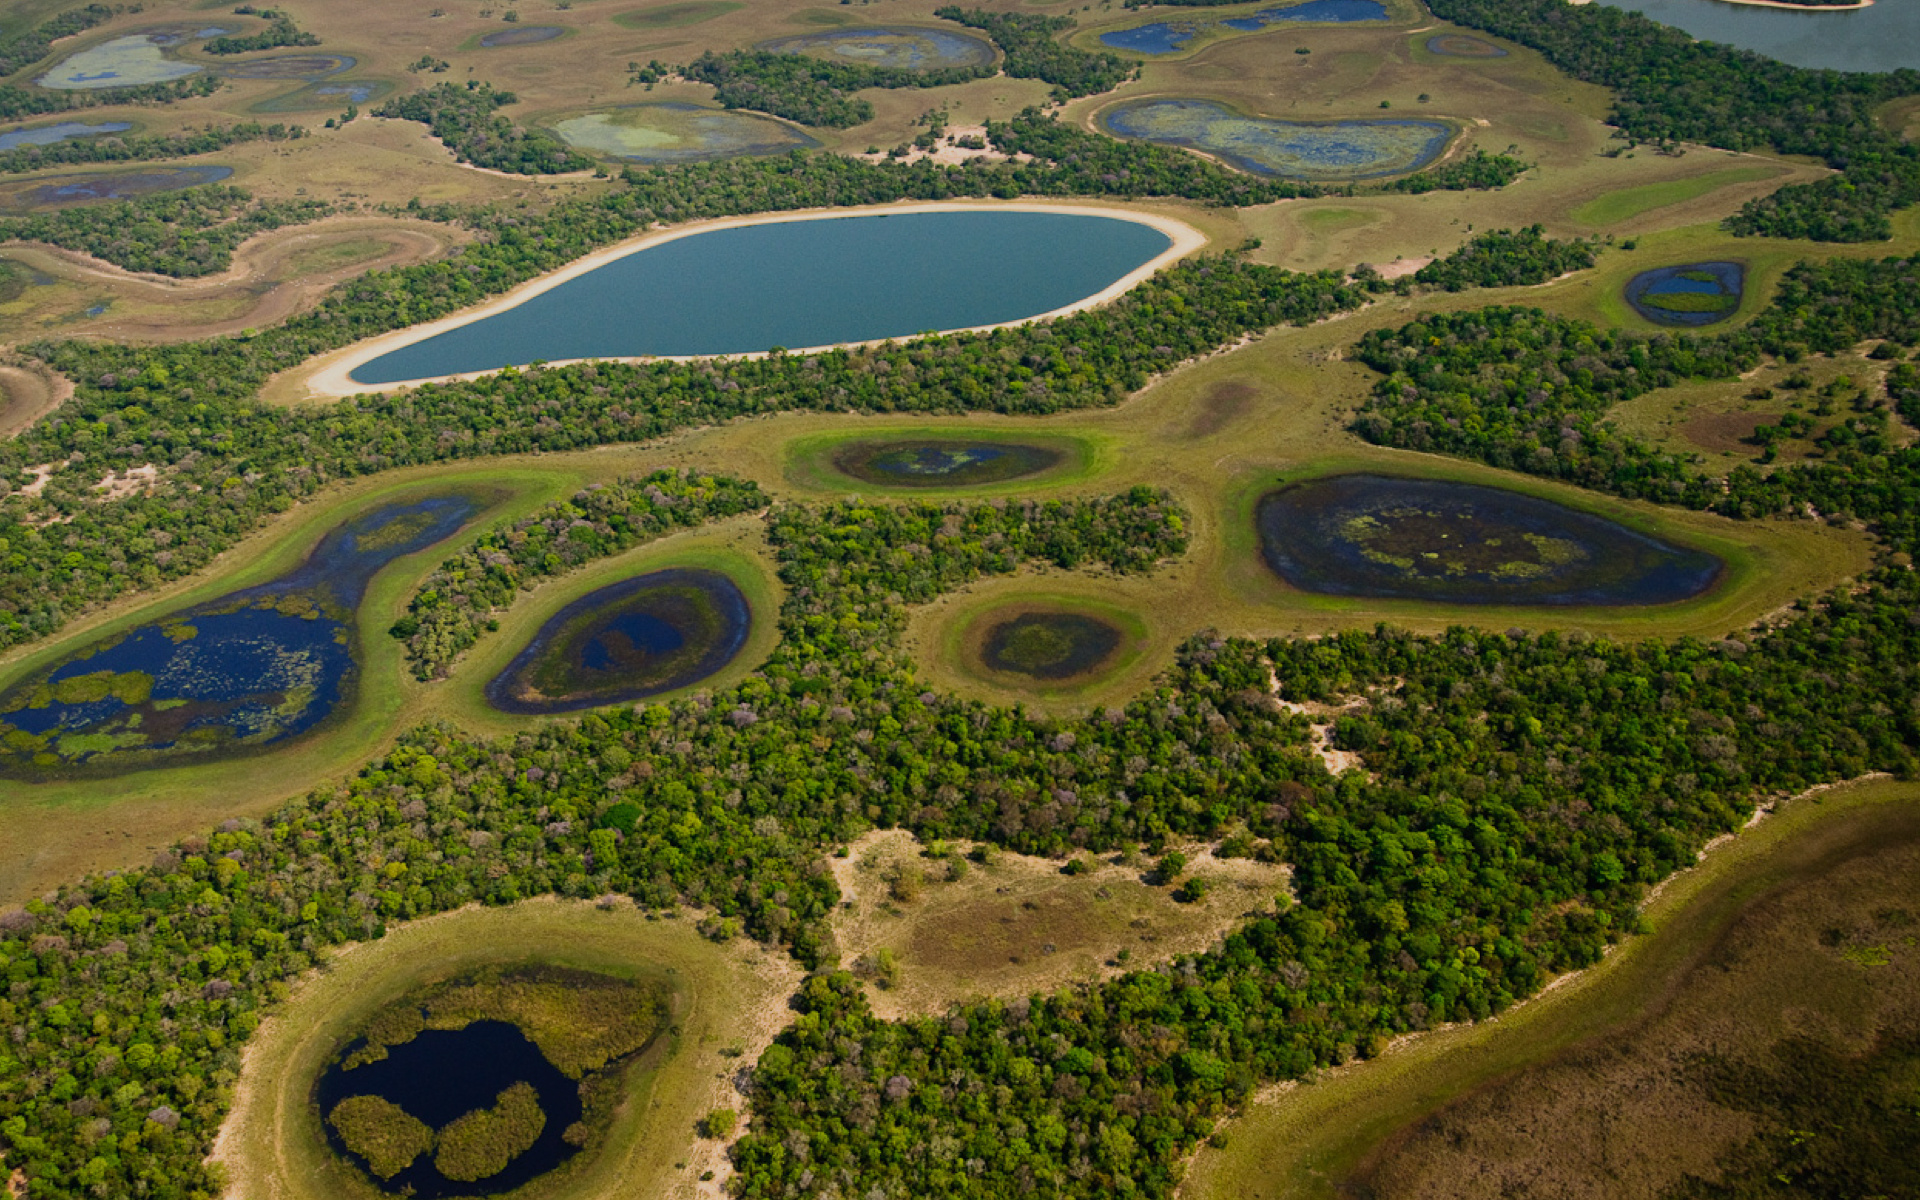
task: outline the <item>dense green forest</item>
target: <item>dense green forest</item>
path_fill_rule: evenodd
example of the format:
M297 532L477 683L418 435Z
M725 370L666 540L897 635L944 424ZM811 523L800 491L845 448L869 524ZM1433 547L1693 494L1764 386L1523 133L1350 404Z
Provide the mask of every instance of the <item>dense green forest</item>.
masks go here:
M443 678L453 663L488 630L496 614L511 608L521 592L593 561L615 554L671 531L766 507L768 499L755 482L727 476L688 476L680 472L662 471L643 477L594 486L518 520L494 527L458 556L441 564L421 584L390 633L406 643L407 658L417 679Z
M484 168L525 175L553 174L592 169L594 163L545 132L521 128L496 110L518 102L514 93L494 90L490 85L469 79L464 85L445 81L425 90L394 98L374 112L376 116L416 121L429 125L434 137L445 143L460 161Z
M289 14L271 9L257 9L247 5L243 5L233 10L239 14L258 16L269 21L268 27L250 35L228 35L213 37L201 47L207 53L217 55L231 55L256 52L288 47L302 47L319 45L321 40L317 35L300 30Z
M1840 241L1882 240L1892 236L1887 214L1920 201L1920 149L1878 126L1873 110L1889 99L1920 93L1920 71L1867 74L1796 68L1757 54L1702 40L1633 12L1601 4L1570 6L1558 0L1430 0L1434 16L1531 46L1562 72L1613 90L1614 108L1608 119L1632 140L1657 143L1689 141L1731 149L1761 149L1818 157L1843 173L1839 177L1784 188L1748 204L1728 225L1738 234Z
M1037 79L1053 85L1053 98L1056 102L1110 91L1137 75L1137 67L1115 54L1085 52L1056 39L1059 34L1075 25L1073 18L961 9L954 5L936 10L936 15L984 32L999 46L1004 56L1002 68L1009 77Z
M181 191L16 217L0 217L0 240L37 241L92 255L129 270L187 278L216 273L230 266L232 250L254 233L315 220L331 211L330 205L314 200L256 202L246 190L224 185L207 185Z
M17 120L87 108L133 104L161 104L213 94L221 85L218 77L205 73L185 79L120 88L79 91L56 91L25 87L18 84L0 84L0 120Z
M81 7L69 10L37 25L0 40L0 77L12 75L46 58L52 51L52 44L59 39L72 36L102 24L111 19L115 11L111 4L91 3Z
M0 153L0 173L22 173L62 164L140 161L181 157L207 153L245 142L261 140L277 141L297 139L307 134L301 126L277 123L269 125L250 122L222 127L209 126L199 131L169 135L110 136L81 138L43 146L25 146Z
M1454 293L1474 288L1537 285L1595 265L1596 251L1593 243L1585 241L1559 241L1545 237L1543 227L1537 224L1519 231L1492 231L1477 235L1453 254L1434 260L1413 273L1415 283Z
M1390 181L1381 187L1385 191L1421 194L1436 190L1490 190L1506 186L1533 166L1509 153L1491 154L1476 146L1459 159Z

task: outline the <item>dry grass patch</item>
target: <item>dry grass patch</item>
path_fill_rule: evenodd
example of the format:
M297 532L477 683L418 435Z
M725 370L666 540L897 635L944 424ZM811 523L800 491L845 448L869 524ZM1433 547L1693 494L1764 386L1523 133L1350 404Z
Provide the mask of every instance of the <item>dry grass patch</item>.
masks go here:
M1150 862L1118 863L1082 853L1086 874L1067 875L1062 861L991 851L982 863L966 856L975 848L961 843L923 843L904 830L868 833L832 862L844 903L832 920L843 963L863 977L875 1012L888 1019L937 1013L972 997L1025 995L1112 977L1129 970L1204 950L1255 912L1271 911L1288 878L1286 868L1245 859L1218 859L1205 847L1187 848L1190 866L1182 878L1201 878L1210 888L1197 903L1177 902L1172 884L1150 883Z

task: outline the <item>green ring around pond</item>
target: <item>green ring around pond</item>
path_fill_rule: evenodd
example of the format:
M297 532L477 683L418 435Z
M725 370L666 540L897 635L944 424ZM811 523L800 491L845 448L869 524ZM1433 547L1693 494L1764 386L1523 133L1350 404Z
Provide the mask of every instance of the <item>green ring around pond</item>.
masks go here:
M1010 691L1053 697L1085 690L1118 676L1138 661L1150 638L1145 619L1124 608L1085 597L1038 593L1016 594L1000 597L970 614L960 615L944 640L943 648L952 665L968 677Z
M1109 459L1104 442L1091 436L952 426L885 429L856 434L837 432L793 439L786 448L785 477L794 485L820 491L863 493L905 492L914 495L992 495L1082 481L1104 469Z

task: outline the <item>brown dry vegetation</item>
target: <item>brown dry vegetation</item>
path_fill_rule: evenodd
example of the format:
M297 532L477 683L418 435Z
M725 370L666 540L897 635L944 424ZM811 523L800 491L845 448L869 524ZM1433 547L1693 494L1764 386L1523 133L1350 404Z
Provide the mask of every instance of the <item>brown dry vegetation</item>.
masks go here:
M1213 887L1197 904L1175 901L1173 885L1151 882L1151 862L1122 863L1085 856L1090 872L1065 875L1062 861L993 852L984 864L962 858L972 847L952 842L953 858L929 858L926 846L904 831L883 831L861 838L832 863L844 903L834 920L834 935L844 963L864 976L874 1010L886 1017L938 1013L968 998L1043 992L1202 951L1254 911L1270 911L1288 883L1285 868L1244 859L1216 859L1206 847L1184 847L1192 863L1185 876L1203 879ZM877 964L884 949L896 964L897 978L883 984ZM960 878L949 879L955 858L962 862Z

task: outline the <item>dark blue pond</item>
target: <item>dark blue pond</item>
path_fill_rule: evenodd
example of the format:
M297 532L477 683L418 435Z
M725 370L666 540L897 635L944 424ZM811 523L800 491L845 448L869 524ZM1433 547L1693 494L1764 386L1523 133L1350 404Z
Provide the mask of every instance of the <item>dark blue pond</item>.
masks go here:
M315 727L352 695L355 680L354 614L372 577L390 562L444 539L466 523L482 506L477 498L455 494L380 507L328 533L301 567L273 582L230 594L98 643L0 693L0 772L55 775L72 772L109 773L259 749L299 735Z
M493 32L480 38L479 45L484 48L496 48L536 44L561 37L567 31L561 26L527 26Z
M19 193L19 202L27 206L56 206L132 198L219 182L231 176L234 170L228 166L203 165L186 167L159 168L130 172L59 176Z
M547 361L594 358L731 354L913 336L924 332L1018 321L1064 307L1100 291L1168 249L1170 238L1155 228L1128 220L1050 212L954 211L763 223L693 235L641 250L554 287L512 308L375 358L350 372L357 383L384 384Z
M1736 262L1716 261L1662 267L1636 275L1627 285L1624 294L1629 305L1642 317L1662 325L1688 327L1711 325L1727 319L1738 312L1744 289L1744 265Z
M534 1087L546 1119L538 1139L496 1175L468 1183L446 1179L435 1167L432 1153L423 1154L408 1168L378 1184L382 1190L428 1200L459 1196L490 1196L510 1191L553 1169L577 1151L562 1137L567 1127L581 1120L583 1109L578 1084L564 1076L515 1025L500 1021L477 1021L458 1030L424 1030L409 1041L388 1047L386 1059L348 1069L337 1063L318 1081L315 1098L323 1116L351 1096L380 1096L437 1131L469 1112L492 1108L499 1093L521 1081ZM365 1165L346 1148L332 1124L323 1121L331 1147L346 1159Z
M734 580L717 570L673 568L645 574L602 588L567 605L540 627L531 641L486 688L487 702L500 711L521 714L563 712L639 699L692 685L722 669L741 651L751 630L752 611Z
M1034 444L979 440L923 439L848 442L835 450L830 461L836 469L859 480L882 486L918 488L961 487L1000 483L1045 471L1058 465L1067 457L1063 449Z
M52 145L76 139L124 132L132 128L131 122L110 121L93 124L71 121L35 128L20 128L0 134L0 152L24 147Z
M1283 487L1260 498L1255 520L1265 562L1283 581L1305 592L1344 596L1430 600L1461 604L1622 606L1672 603L1704 593L1719 579L1723 564L1710 554L1663 541L1600 516L1506 489L1452 482L1355 474L1329 477Z
M1261 10L1248 16L1222 20L1218 24L1239 31L1255 31L1274 25L1286 23L1345 23L1387 20L1388 12L1380 0L1308 0L1300 4ZM1183 49L1210 24L1203 20L1171 20L1101 34L1100 42L1109 47L1149 55L1169 54Z

